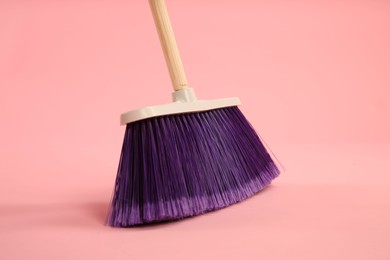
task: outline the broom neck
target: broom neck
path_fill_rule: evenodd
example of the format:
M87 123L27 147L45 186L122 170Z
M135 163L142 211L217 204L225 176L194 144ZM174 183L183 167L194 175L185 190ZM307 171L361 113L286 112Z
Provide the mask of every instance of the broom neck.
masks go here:
M188 85L177 45L175 39L174 35L164 0L149 0L149 3L157 30L159 35L160 41L170 75L174 90L177 91L187 89Z

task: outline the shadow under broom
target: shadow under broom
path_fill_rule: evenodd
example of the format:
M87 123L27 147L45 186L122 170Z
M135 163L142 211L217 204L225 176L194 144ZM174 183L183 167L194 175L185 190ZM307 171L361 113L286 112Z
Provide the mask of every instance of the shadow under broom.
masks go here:
M183 68L170 23L166 7L163 0L149 0L150 5L175 91L172 103L163 105L148 107L121 114L121 124L127 124L112 201L107 218L107 224L116 227L126 227L150 223L175 220L193 216L225 207L243 200L253 195L262 189L278 176L280 172L256 133L239 109L240 99L230 98L214 100L198 100L193 89L188 87Z

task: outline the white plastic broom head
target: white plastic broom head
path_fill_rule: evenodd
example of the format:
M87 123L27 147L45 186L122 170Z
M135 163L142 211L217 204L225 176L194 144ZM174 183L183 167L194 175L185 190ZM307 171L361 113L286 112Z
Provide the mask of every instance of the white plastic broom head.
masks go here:
M144 107L139 109L134 110L121 114L120 121L121 125L125 125L133 122L159 116L169 115L173 114L190 113L205 111L221 108L236 106L241 104L240 100L236 97L212 100L198 100L194 91L191 87L175 91L172 95L174 101L171 103L161 105Z

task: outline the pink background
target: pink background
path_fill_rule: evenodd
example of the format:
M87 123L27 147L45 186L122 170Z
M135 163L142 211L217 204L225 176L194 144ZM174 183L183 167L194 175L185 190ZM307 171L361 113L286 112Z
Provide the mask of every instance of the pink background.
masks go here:
M111 197L124 131L119 125L119 113L139 107L170 102L171 86L147 1L45 1L1 0L0 6L0 259L290 259L390 259L390 83L390 1L296 1L166 0L189 81L202 99L239 96L243 103L242 110L288 170L270 186L249 200L223 210L179 222L133 229L115 229L103 226L106 211Z

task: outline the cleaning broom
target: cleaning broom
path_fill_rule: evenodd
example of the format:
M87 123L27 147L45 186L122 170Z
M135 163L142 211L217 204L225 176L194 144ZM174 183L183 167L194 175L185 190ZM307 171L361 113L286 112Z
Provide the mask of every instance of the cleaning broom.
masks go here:
M279 175L279 171L254 130L239 109L240 99L234 98L211 100L198 100L193 89L188 86L176 44L164 0L149 0L150 5L174 88L173 103L147 107L121 114L121 125L127 125L116 179L114 192L106 223L115 227L125 227L149 223L176 220L219 209L241 201L255 194Z

